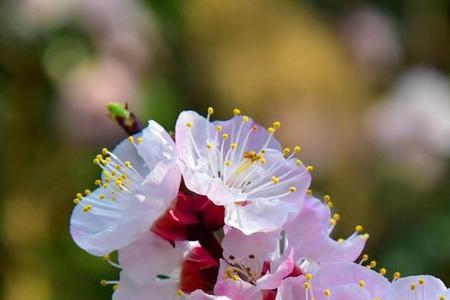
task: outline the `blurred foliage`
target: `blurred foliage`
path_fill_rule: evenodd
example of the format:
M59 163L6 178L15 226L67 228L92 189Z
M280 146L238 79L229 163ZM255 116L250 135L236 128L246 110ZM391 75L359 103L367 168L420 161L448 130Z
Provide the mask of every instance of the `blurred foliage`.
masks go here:
M79 67L106 58L126 66L120 74L131 74L125 86L131 90L130 99L103 99L107 101L126 101L142 120L155 119L171 131L179 111L188 108L203 111L211 104L217 107L218 117L226 118L233 107L238 106L266 125L278 118L284 123L280 138L286 144L301 143L305 150L301 158L318 166L312 188L317 194L332 193L337 211L344 215L336 236L350 234L355 223L363 223L371 236L367 252L390 270L400 270L403 274L428 273L440 276L450 285L450 171L448 157L442 161L445 172L425 187L419 183L429 172L425 169L414 173L391 161L369 141L364 129L364 113L383 95L387 94L396 77L405 70L419 64L430 65L448 76L450 64L450 3L444 0L420 1L286 1L264 0L259 5L245 1L162 1L151 0L139 3L147 22L142 31L149 37L143 51L152 53L152 57L128 61L136 54L109 48L100 42L106 33L85 20L75 22L73 15L49 26L51 18L44 15L45 25L24 21L20 12L25 1L5 1L0 3L0 138L0 196L0 254L4 259L0 269L0 298L10 300L35 299L108 299L112 290L99 286L100 279L117 279L117 270L77 248L70 238L68 223L73 205L71 200L79 190L92 187L99 172L90 162L101 146L111 146L124 135L101 110L93 119L84 110L93 110L96 104L77 98L80 108L73 117L62 108L72 72ZM362 72L352 52L347 49L339 25L347 16L363 6L383 13L394 21L402 48L402 60L376 76ZM83 131L82 123L90 123L88 132ZM90 0L74 0L67 3L86 3ZM108 80L108 72L98 81ZM95 138L82 136L96 132Z

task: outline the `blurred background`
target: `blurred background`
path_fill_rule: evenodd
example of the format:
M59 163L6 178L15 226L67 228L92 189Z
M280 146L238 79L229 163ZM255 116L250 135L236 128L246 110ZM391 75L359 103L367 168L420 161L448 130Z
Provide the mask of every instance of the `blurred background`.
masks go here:
M117 272L100 259L89 256L72 242L67 228L75 193L92 186L100 171L90 162L102 146L113 146L125 135L107 116L105 103L126 101L142 120L154 119L172 131L178 112L188 108L205 112L209 105L215 106L218 118L228 118L233 108L238 107L264 124L279 120L284 124L277 137L287 146L298 144L303 146L302 160L315 166L312 188L317 195L330 193L342 218L336 237L349 235L360 222L370 234L367 253L392 272L398 270L403 274L428 273L441 277L450 285L450 2L443 0L376 1L286 0L239 1L114 0L1 0L0 6L0 253L3 260L0 266L0 299L14 300L35 299L109 299L112 290L100 286L99 280L117 278Z

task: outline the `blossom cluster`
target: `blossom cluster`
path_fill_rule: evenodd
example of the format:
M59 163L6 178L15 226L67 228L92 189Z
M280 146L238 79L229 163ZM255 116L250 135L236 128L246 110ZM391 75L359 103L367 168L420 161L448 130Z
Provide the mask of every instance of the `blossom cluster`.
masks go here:
M283 148L273 135L282 126L278 121L266 129L235 108L232 119L225 121L212 121L213 108L209 108L206 119L193 111L182 112L177 121L174 134L170 134L154 121L150 121L146 128L123 141L112 151L105 148L93 160L102 169L101 178L96 181L97 189L77 194L70 224L71 235L78 246L93 255L101 257L120 270L119 281L101 280L102 285L112 284L114 288L113 299L120 300L179 299L202 300L404 300L439 300L450 299L450 292L440 280L431 276L416 276L401 278L397 271L388 281L386 269L376 270L376 262L361 254L369 236L359 224L347 239L334 240L330 235L341 216L332 212L333 203L327 194L323 200L314 197L310 189L312 166L306 166L297 157L301 147ZM116 251L118 262L113 262L111 254Z

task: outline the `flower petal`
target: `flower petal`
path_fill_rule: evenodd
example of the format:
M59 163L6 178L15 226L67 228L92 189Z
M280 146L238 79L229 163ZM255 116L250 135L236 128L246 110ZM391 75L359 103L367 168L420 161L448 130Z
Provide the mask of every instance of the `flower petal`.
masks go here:
M295 256L296 260L305 259L318 263L333 262L350 262L355 260L361 253L365 245L366 239L361 235L355 235L348 239L342 242L338 242L329 237L330 217L330 211L329 207L316 198L309 196L305 201L301 212L294 220L286 225L286 236L288 240L289 246L295 250Z
M440 296L448 291L444 284L441 280L432 276L426 275L421 275L417 276L412 276L401 278L392 283L392 289L387 299L390 300L399 300L422 299L439 299L439 295ZM413 284L414 289L410 288Z
M168 242L150 231L148 231L140 238L119 251L119 263L122 268L124 274L138 285L142 286L154 282L160 277L171 277L176 270L181 268L185 254L190 248L188 243L179 242L174 247Z

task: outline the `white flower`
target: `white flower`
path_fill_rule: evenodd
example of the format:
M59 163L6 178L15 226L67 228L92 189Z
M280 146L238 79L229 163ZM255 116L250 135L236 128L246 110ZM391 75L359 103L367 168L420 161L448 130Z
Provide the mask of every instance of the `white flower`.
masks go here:
M99 186L94 192L86 191L84 198L80 193L75 200L76 204L70 222L70 231L75 242L82 248L93 255L102 256L126 246L140 237L149 230L155 220L166 211L178 192L181 176L176 156L174 142L164 129L154 121L150 121L148 127L141 133L122 142L110 153L106 148L95 158L94 163L99 165L103 170L101 180L95 181Z
M187 188L199 194L205 195L217 205L223 205L225 209L225 223L240 230L246 234L278 230L290 216L295 216L301 209L302 203L311 180L309 172L300 160L296 159L293 155L301 150L297 146L290 157L285 157L289 150L282 150L280 145L273 135L280 126L280 122L276 122L267 130L246 116L240 116L239 110L234 111L235 117L227 121L220 121L210 122L209 118L212 113L212 108L210 108L206 119L191 111L181 112L176 125L176 144L180 160L185 164L183 175Z

